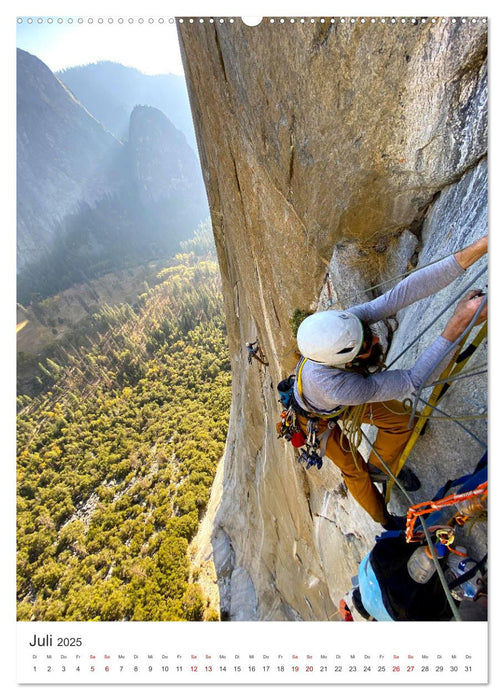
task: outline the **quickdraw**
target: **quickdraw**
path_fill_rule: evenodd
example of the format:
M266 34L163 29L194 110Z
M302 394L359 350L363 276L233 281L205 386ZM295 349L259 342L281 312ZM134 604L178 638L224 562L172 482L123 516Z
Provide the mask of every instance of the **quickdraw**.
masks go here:
M281 419L277 426L278 438L282 438L290 442L294 447L298 448L303 446L305 442L304 434L298 429L296 422L296 416L295 412L291 407L282 411L280 418Z
M317 435L318 420L314 419L309 419L307 425L306 445L302 448L298 458L298 462L305 465L306 469L308 469L312 466L316 466L319 470L322 466L322 456L319 451L320 445Z
M306 439L303 432L297 427L295 411L290 407L281 413L281 419L277 426L278 438L283 438L292 444L293 447L300 449L300 453L297 461L308 469L315 465L319 470L322 466L322 455L320 452L320 443L317 434L317 422L311 419L308 423Z

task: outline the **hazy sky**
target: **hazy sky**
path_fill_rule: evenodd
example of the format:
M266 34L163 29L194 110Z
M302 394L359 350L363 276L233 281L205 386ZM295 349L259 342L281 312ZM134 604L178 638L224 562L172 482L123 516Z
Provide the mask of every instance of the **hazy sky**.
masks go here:
M168 73L183 74L175 23L165 16L161 23L158 17L151 19L125 15L120 18L105 16L101 22L94 16L91 23L87 16L64 17L60 16L48 17L33 15L18 18L17 31L17 46L37 56L54 72L70 66L92 63L102 60L108 60L134 67L147 74L164 74Z

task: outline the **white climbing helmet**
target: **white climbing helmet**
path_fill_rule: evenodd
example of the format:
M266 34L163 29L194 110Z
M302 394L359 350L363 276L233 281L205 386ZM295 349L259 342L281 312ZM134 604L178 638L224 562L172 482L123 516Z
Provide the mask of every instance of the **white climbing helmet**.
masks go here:
M313 361L331 366L342 366L351 361L358 355L362 345L364 334L362 323L356 315L345 311L329 310L315 313L309 316L300 324L297 334L298 347L301 355Z

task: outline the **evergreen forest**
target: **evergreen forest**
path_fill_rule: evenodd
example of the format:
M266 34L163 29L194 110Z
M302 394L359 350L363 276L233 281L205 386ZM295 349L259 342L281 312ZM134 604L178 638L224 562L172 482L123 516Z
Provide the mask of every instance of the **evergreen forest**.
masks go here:
M190 566L187 550L206 508L216 468L224 450L231 397L231 378L219 274L209 225L200 225L192 240L181 244L181 249L132 305L104 306L89 318L88 325L76 338L66 340L53 357L44 357L39 364L34 394L18 396L17 432L18 619L40 621L74 620L196 621L218 619Z

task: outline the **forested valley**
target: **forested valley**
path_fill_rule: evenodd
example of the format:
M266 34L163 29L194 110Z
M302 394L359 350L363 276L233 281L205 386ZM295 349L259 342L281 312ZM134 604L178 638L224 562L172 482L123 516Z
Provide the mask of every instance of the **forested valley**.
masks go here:
M138 298L138 303L102 306L50 356L41 358L33 392L18 395L17 473L18 485L18 620L218 620L198 581L198 572L191 570L187 550L206 508L216 468L224 450L231 397L231 378L219 274L209 225L201 225L192 240L181 244L181 249Z

